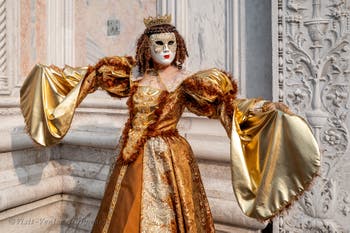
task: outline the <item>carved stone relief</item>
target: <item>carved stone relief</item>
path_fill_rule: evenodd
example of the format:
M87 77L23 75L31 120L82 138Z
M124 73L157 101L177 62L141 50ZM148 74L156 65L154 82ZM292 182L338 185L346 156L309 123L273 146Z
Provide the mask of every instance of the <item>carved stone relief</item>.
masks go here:
M276 100L285 102L298 114L307 119L319 143L322 154L322 166L320 174L311 190L306 193L294 207L275 221L274 232L349 232L350 226L349 216L350 212L350 184L346 175L350 167L350 158L348 149L349 133L349 115L350 57L350 1L346 0L274 0L276 12L274 20L278 23L276 47L278 55L274 63L279 73L274 77L275 83Z
M6 0L0 0L0 94L4 94L8 92L8 88L9 88L8 84L7 65L7 15L6 4Z
M19 40L20 34L18 29L19 27L19 9L20 1L0 0L0 96L6 96L13 95L14 91L13 88L18 87L19 78L18 74L19 66L20 53L19 48Z

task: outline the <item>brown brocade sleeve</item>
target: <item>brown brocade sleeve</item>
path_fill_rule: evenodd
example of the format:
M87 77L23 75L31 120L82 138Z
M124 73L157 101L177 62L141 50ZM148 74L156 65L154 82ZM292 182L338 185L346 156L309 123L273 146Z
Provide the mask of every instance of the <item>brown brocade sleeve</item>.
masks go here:
M130 80L132 73L132 68L135 64L135 60L131 57L107 57L100 60L94 67L90 67L89 71L86 77L87 81L91 76L96 82L96 86L100 87L108 92L111 96L120 98L125 97L129 95L130 87Z
M233 81L231 76L225 72L214 68L212 69L201 71L196 73L185 80L182 85L185 94L186 104L188 110L198 115L216 119L219 118L226 130L228 135L230 135L232 122L233 110L233 102L236 97L237 91L237 85L235 81Z

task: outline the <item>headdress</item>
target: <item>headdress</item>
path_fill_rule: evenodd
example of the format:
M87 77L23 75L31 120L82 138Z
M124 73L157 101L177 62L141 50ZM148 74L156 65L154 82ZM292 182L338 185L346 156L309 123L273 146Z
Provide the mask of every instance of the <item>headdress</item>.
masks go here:
M167 14L163 16L151 17L151 16L147 18L144 19L144 23L147 29L153 26L166 24L170 24L171 22L171 15L167 15Z

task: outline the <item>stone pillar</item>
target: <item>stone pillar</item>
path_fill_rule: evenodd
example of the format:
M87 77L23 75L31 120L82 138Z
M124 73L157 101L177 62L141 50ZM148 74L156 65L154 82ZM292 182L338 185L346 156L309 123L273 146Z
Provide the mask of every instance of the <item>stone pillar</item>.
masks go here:
M322 155L322 167L319 175L310 191L306 192L294 206L274 221L274 232L347 232L350 228L349 216L350 212L350 156L348 145L350 120L349 115L350 53L350 18L349 1L315 0L302 1L298 0L274 0L272 5L273 33L273 93L275 101L282 101L288 104L294 112L304 117L310 125L319 144Z

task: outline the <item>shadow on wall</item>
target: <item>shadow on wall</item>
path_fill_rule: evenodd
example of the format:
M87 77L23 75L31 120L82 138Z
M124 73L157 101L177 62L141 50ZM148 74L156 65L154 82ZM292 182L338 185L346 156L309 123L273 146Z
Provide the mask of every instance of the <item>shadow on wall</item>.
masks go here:
M18 184L12 184L14 185L18 185L33 186L38 185L46 179L51 178L57 175L57 168L59 165L56 159L59 159L59 156L53 154L52 148L46 148L37 146L39 147L24 150L12 151L11 155L13 162L13 168L17 176ZM12 180L10 177L8 181ZM17 140L14 137L13 140Z
M45 179L55 176L57 172L57 163L56 161L60 155L52 153L52 148L42 147L33 143L28 135L25 134L22 127L15 127L10 134L10 145L8 145L7 153L3 156L1 169L6 173L6 184L2 183L1 189L16 187L19 193L26 192L25 187L38 185ZM22 191L21 188L24 188Z
M0 223L1 229L11 229L12 232L90 232L104 191L105 184L109 171L111 158L115 157L115 150L102 148L62 144L50 147L42 147L32 144L32 148L24 149L18 147L18 134L14 133L10 136L16 147L14 151L2 155L2 164L0 164L0 182L1 198ZM90 133L89 137L96 138Z

